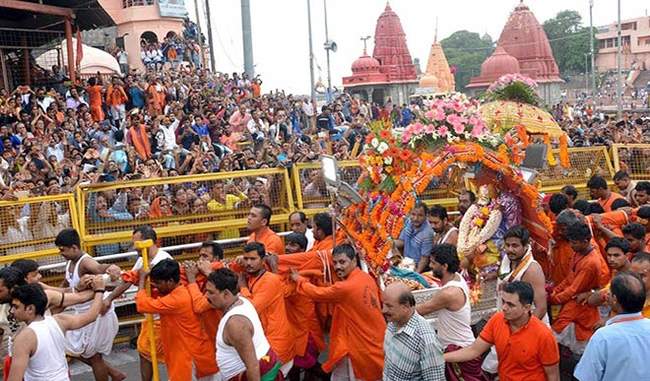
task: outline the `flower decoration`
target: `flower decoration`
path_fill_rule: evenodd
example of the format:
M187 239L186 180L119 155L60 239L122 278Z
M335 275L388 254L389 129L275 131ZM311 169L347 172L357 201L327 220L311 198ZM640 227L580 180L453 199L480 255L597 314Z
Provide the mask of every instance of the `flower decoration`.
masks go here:
M440 146L466 141L476 141L480 144L490 148L496 148L502 143L502 139L497 135L491 133L482 119L478 111L479 104L477 100L468 99L464 94L456 93L429 102L421 115L402 132L400 141L402 145L408 147L415 152L421 149L434 149Z
M541 99L537 91L538 87L537 83L532 79L526 76L514 73L516 74L507 74L502 76L489 86L483 98L489 101L499 100L506 101L514 101L537 106L541 104Z

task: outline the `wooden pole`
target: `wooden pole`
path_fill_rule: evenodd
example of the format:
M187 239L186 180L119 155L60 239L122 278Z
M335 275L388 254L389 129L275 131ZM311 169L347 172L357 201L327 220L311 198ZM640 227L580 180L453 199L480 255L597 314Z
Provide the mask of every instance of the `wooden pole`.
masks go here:
M76 84L76 63L75 58L73 53L72 30L71 18L67 17L65 19L65 30L66 46L66 50L68 66L68 75L73 85Z
M150 354L153 373L153 381L159 381L159 373L156 349L156 344L154 335L153 316L152 314L146 314L146 323L149 329ZM134 244L135 248L140 251L143 262L143 268L145 271L149 271L149 265L148 250L153 244L153 240L146 240L144 241L136 241ZM145 289L147 296L151 296L151 285L148 277L145 282Z

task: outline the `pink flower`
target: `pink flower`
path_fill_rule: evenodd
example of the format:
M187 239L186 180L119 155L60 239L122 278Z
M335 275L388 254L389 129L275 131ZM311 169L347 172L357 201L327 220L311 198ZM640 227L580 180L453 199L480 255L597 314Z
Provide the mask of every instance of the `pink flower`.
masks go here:
M446 137L449 131L447 127L443 125L439 127L437 131L440 136L442 137Z
M458 135L462 134L465 130L465 126L462 124L454 124L453 126L454 130Z
M458 112L459 113L463 112L465 108L464 107L460 102L454 102L453 107L454 111Z
M424 131L427 134L432 134L435 130L435 126L434 128L433 124L429 124L425 126Z
M477 138L482 135L485 131L483 126L476 124L478 125L473 125L473 128L471 132L471 136L475 138Z
M434 117L435 120L438 121L442 121L446 119L446 115L444 110L441 106L440 108L438 108Z
M412 132L414 135L418 135L421 134L424 128L424 127L421 122L416 122L416 123L412 125Z
M428 119L433 119L434 117L434 113L431 109L430 111L428 111L423 115Z
M404 132L402 136L402 142L403 144L407 144L410 140L412 136L412 135L411 131L407 128Z

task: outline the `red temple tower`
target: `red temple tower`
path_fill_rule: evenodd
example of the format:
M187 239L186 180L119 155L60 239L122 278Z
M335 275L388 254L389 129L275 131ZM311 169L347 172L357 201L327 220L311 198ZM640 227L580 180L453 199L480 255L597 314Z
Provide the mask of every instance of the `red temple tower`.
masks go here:
M549 41L542 27L529 7L521 2L510 15L503 29L497 44L497 49L482 65L480 75L471 79L470 83L467 87L472 92L480 92L486 88L501 75L505 74L518 73L528 76L538 82L540 95L548 104L556 103L560 97L560 84L564 82L560 77L559 70L553 55ZM502 62L508 65L496 65L495 62ZM518 65L513 64L512 57L516 60Z
M390 100L394 103L407 103L410 95L414 93L417 83L417 73L407 45L406 38L399 17L387 3L384 11L378 18L375 30L375 43L372 57L368 56L365 48L362 56L352 63L352 75L343 78L344 88L349 92L382 105Z

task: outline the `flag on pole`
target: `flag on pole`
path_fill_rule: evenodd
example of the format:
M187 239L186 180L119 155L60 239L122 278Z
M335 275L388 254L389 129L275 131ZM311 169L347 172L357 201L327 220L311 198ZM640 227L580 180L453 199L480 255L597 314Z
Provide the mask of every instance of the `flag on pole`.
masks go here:
M75 63L78 71L83 57L83 48L80 29L78 27L76 34L76 58Z

